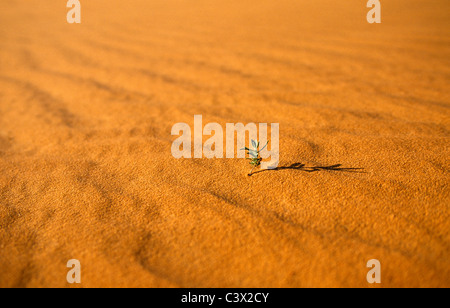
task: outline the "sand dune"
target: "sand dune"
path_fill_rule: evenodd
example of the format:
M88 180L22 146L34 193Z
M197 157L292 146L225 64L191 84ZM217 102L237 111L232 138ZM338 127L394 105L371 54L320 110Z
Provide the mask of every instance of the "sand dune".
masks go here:
M68 287L66 261L77 258L82 264L82 287L432 287L450 287L450 223L449 216L450 148L450 3L444 0L422 1L383 1L383 24L367 24L365 3L356 0L276 1L186 1L178 0L82 1L82 24L67 24L65 3L41 0L38 6L19 0L0 3L0 287ZM247 176L249 165L241 159L174 159L171 154L171 126L179 121L193 125L193 115L202 114L204 122L233 123L280 123L280 169ZM374 258L382 262L382 285L368 285L366 262Z

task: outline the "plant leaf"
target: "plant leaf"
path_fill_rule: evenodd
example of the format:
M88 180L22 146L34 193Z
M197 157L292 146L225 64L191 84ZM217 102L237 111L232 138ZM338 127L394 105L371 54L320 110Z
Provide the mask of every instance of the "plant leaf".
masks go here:
M249 151L249 153L248 154L254 158L257 158L258 156L257 152L253 151Z
M266 148L269 142L268 140L264 147L259 150L258 152L260 152Z

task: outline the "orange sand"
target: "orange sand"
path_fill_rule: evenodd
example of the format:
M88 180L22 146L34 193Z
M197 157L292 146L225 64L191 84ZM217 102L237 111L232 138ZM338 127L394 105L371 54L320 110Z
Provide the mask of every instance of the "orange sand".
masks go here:
M307 0L247 1L174 0L82 1L82 25L67 24L65 1L16 1L1 1L0 12L0 287L66 287L67 261L74 258L82 261L82 287L368 287L366 261L376 257L382 264L382 287L450 287L449 157L450 125L450 2L446 0L382 1L382 25L367 24L365 0ZM281 168L300 162L304 168L262 172L248 178L248 162L237 159L174 159L170 154L172 124L179 122L193 123L193 114L202 114L204 122L280 123ZM338 165L334 170L305 168ZM359 173L339 168L364 168Z

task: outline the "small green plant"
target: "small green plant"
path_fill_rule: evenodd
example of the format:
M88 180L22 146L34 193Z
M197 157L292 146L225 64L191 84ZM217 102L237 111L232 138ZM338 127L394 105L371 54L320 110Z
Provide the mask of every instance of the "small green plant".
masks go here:
M250 165L254 166L253 167L248 175L250 177L253 173L254 169L261 165L262 158L260 156L260 152L265 149L269 142L269 141L260 149L259 150L260 143L259 141L251 140L252 148L253 149L246 147L240 150L245 150L250 157L245 158L250 161Z

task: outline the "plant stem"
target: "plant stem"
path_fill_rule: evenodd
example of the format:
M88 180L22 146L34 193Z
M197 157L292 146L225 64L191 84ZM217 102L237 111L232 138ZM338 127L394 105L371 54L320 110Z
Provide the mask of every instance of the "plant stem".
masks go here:
M253 171L256 167L255 165L251 170L249 174L248 175L248 176L252 176Z

